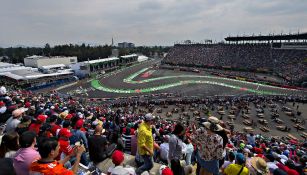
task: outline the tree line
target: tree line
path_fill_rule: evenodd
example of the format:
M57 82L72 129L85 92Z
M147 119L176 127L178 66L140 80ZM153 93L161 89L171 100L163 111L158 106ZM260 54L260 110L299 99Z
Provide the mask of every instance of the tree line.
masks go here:
M109 45L97 46L92 46L84 44L79 45L75 44L58 45L51 47L48 43L43 47L18 47L0 48L0 56L4 56L2 61L13 63L23 63L23 59L28 56L36 55L49 56L77 56L79 62L82 61L92 60L102 58L106 58L112 55L112 48L117 48ZM149 57L153 56L155 52L160 56L169 50L169 47L156 46L152 47L142 46L132 48L119 48L119 56L125 55L133 53L140 53L145 55Z

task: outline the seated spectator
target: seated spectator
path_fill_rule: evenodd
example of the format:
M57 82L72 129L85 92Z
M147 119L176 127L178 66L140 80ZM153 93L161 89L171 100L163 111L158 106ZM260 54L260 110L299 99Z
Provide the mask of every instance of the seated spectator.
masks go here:
M4 102L2 101L0 101L0 115L5 113L7 109L7 107L6 107Z
M28 130L29 126L31 123L31 116L23 116L20 123L17 125L16 132L20 135L22 135L22 133Z
M248 168L245 167L245 162L246 160L243 154L242 153L238 153L237 155L236 153L236 160L234 164L230 164L226 169L225 167L224 174L229 175L248 175L249 173Z
M64 158L64 157L69 155L73 152L73 148L70 143L69 139L72 135L72 134L69 129L65 128L62 128L59 132L59 144L60 148L59 153L57 159L58 160Z
M136 175L134 168L130 167L123 167L124 157L124 153L120 151L116 150L112 155L112 161L115 166L108 169L108 175Z
M20 122L21 122L20 120L22 117L25 111L25 109L23 108L18 108L20 109L16 109L12 112L12 116L6 121L6 125L5 132L11 132L15 131L15 130Z
M228 153L228 160L225 161L221 168L222 172L223 173L226 167L227 168L230 164L234 164L235 162L235 153L231 151L231 152Z
M33 131L37 134L39 134L40 128L41 127L43 123L45 123L47 116L43 115L39 115L36 119L36 122L31 124L29 127L29 131Z
M40 154L41 158L37 161L32 163L30 166L30 174L36 174L40 173L46 175L72 175L77 173L80 161L81 154L86 150L83 146L79 146L74 149L74 154L69 155L67 156L63 159L59 161L54 160L59 155L60 146L57 140L53 138L42 138L38 144L38 150ZM74 156L76 156L76 159L74 165L73 165L71 170L64 168L63 164L64 164Z
M159 169L159 175L173 175L173 174L172 170L168 167L164 165L162 165Z
M106 150L108 142L107 141L106 137L102 135L105 131L105 129L103 129L101 125L97 125L95 131L94 135L89 137L88 140L89 148L89 152L90 160L93 161L94 164L97 164L101 162L107 158L106 155Z
M1 175L16 175L16 173L13 166L13 162L11 158L0 158L0 169Z
M26 131L21 135L19 139L20 147L21 147L16 153L13 159L14 166L15 170L18 175L28 175L29 173L29 167L32 162L41 158L39 154L34 147L36 143L36 136L35 132L31 131Z
M14 132L9 132L11 133L6 133L2 138L0 149L0 158L12 158L14 157L16 152L19 148L19 137L18 133Z
M248 167L251 175L268 175L270 174L267 164L265 160L259 157L254 157L250 159L250 165L252 166Z

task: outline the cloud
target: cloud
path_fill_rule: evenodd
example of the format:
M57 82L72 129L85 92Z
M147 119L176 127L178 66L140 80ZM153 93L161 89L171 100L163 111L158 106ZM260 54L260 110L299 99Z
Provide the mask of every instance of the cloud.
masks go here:
M102 44L111 43L111 38L114 37L115 42L127 41L136 43L136 45L172 45L174 42L189 39L200 41L204 39L212 39L218 41L229 35L261 33L265 34L274 32L279 34L282 30L284 33L302 31L307 32L307 27L304 19L307 19L307 1L303 0L274 0L270 1L264 0L175 0L103 0L29 0L25 1L13 0L5 0L1 2L0 11L0 22L1 26L0 39L0 46L23 45L43 45L46 43L55 44L80 43L84 42Z

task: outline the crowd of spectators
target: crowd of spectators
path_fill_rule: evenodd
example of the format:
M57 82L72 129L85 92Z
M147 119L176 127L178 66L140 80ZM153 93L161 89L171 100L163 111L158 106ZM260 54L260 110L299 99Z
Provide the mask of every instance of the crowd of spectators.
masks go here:
M244 134L230 130L218 118L208 115L204 121L189 121L184 119L179 122L167 120L163 116L155 117L147 109L152 105L149 101L140 103L137 99L115 104L110 103L102 105L87 104L73 98L62 98L55 92L42 95L24 91L9 91L4 87L0 87L0 121L5 124L2 128L0 152L0 174L15 174L19 175L36 174L54 175L59 174L82 174L79 163L89 167L95 167L93 173L101 173L99 169L101 162L108 158L112 159L113 165L108 168L108 174L138 174L145 174L153 168L155 162L163 164L160 168L160 175L174 175L188 174L192 172L192 166L197 167L194 173L198 175L217 174L236 175L255 174L278 174L303 175L306 170L305 164L307 159L307 142L286 142L270 138L266 138L257 133ZM256 96L246 97L206 97L193 102L202 103L214 110L214 106L237 106L240 110L247 105L271 103L284 103L295 100L302 100L302 97L272 96L268 97ZM129 167L124 165L125 158L124 153L135 156L136 167ZM172 104L179 103L190 105L191 101L180 101L176 100L168 102Z
M272 48L270 44L192 44L190 45L175 45L169 52L163 61L164 63L174 65L197 66L203 67L228 68L240 69L251 71L264 71L273 72L288 80L286 81L292 82L301 81L306 78L307 74L306 69L307 50Z

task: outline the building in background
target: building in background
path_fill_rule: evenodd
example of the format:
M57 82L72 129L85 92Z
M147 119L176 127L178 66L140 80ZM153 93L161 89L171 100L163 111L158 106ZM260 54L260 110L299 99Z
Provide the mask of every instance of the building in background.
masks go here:
M38 68L27 67L15 64L6 63L0 62L0 84L5 85L12 85L31 90L37 89L45 87L49 87L53 85L57 85L65 83L71 81L75 81L74 72L69 69L53 70L53 72L44 73L39 71ZM49 70L51 68L45 67Z
M135 46L135 44L134 43L122 42L123 43L118 43L118 48L134 48Z
M38 68L42 68L43 66L47 66L54 65L63 64L67 66L73 64L77 63L77 57L75 56L70 57L58 56L46 57L48 56L40 56L34 55L32 56L31 56L24 58L24 65L30 67Z
M75 75L81 78L87 77L92 73L101 73L110 71L116 69L120 64L120 58L116 57L109 57L111 58L106 58L94 60L79 62L75 64L73 64L69 67L75 72Z

